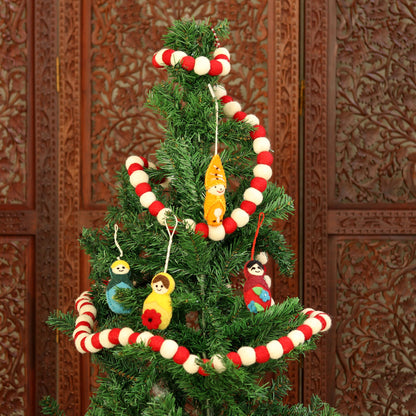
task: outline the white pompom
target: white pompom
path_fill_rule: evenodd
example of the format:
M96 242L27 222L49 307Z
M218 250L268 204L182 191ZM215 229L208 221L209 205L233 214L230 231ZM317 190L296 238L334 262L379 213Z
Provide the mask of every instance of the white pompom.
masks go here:
M268 256L266 252L261 252L256 255L255 259L261 262L261 264L265 265L268 261Z
M322 328L322 324L318 319L314 318L308 318L303 324L309 326L312 330L313 335L314 335L320 332Z
M166 65L163 60L162 56L163 54L167 49L168 48L164 48L160 50L155 54L155 60L158 65L162 66L166 66Z
M253 142L253 149L256 154L258 154L264 151L269 151L271 146L270 143L269 139L265 137L257 137Z
M177 64L178 63L180 63L183 58L188 55L185 52L181 51L176 51L172 53L171 58L171 65L173 66Z
M131 328L125 327L123 328L122 328L119 334L119 338L120 344L124 346L129 345L129 341L128 343L130 337L134 332Z
M185 226L185 228L189 230L194 231L196 226L196 222L193 219L187 218L182 221Z
M87 313L88 312L96 316L97 312L96 308L91 304L85 304L84 306L83 304L79 310L79 314L82 315Z
M166 222L168 218L172 215L172 210L169 208L162 208L157 215L157 220L161 226L166 226Z
M157 169L156 165L152 162L150 160L148 163L148 167L152 169Z
M130 176L130 182L133 187L135 187L140 184L143 183L148 183L149 181L149 177L146 172L145 172L142 170L135 170Z
M144 164L144 163L141 157L137 156L130 156L126 159L125 166L127 170L128 170L131 165L135 163L140 164L143 168Z
M248 223L249 219L250 218L248 213L240 208L235 208L231 214L231 218L236 222L238 227L240 228L244 226Z
M308 312L314 312L314 309L312 308L304 308L306 309L302 310L302 313L306 315Z
M112 348L116 345L109 341L109 334L111 330L112 329L105 329L99 333L99 341L101 345L105 348L110 349L108 348Z
M88 322L90 331L94 324L94 322L93 318L88 315L83 315L85 316L80 316L76 319L75 324L76 325L77 325L81 322ZM87 325L85 324L80 326L77 328L85 327L83 326L87 327Z
M271 287L271 282L272 284L271 277L268 275L264 275L264 277L263 277L266 283L269 288Z
M82 340L87 336L84 334L82 334L86 336L84 336L80 335L80 336L76 338L75 342L75 346L78 352L85 354L86 352L81 346L81 344Z
M219 99L227 95L227 91L226 90L223 86L219 85L215 85L213 88L215 97L218 99Z
M250 187L246 189L243 196L244 200L246 200L252 202L258 206L259 205L260 205L263 200L263 193L258 190L254 188Z
M162 357L168 359L172 359L173 357L176 353L179 347L177 343L173 340L169 339L166 339L162 344L160 349L160 353Z
M226 367L223 362L223 357L221 357L221 356L217 354L212 357L212 364L215 370L219 373L221 373L225 371L226 369Z
M228 75L230 73L231 67L230 63L224 59L218 59L218 63L219 61L222 65L222 70L220 74L218 75L223 76Z
M208 58L201 56L200 56L195 59L194 72L199 75L203 75L207 74L210 70L210 62Z
M87 336L85 340L85 347L89 352L94 353L95 353L101 350L100 348L95 348L92 344L91 342L92 338L93 335L89 335L91 336Z
M167 189L172 181L173 179L173 177L169 177L165 179L160 185L163 189Z
M242 346L237 352L239 355L241 359L242 365L246 366L250 366L256 362L256 354L254 348L247 346Z
M259 121L258 117L253 114L249 114L241 121L243 121L253 126L261 124L260 123L260 119Z
M278 359L283 356L283 348L281 344L281 343L276 340L273 340L266 345L266 347L270 355L270 358L274 359Z
M267 180L269 180L272 176L272 169L270 166L263 164L259 164L254 167L253 172L254 176L257 177L263 178Z
M289 333L287 336L292 342L295 348L296 347L305 342L305 335L299 330L294 330L290 332Z
M147 331L145 331L141 333L140 334L137 338L136 341L137 344L141 343L145 345L146 347L148 344L148 342L151 337L153 337L153 334Z
M140 202L143 207L148 208L152 203L156 201L156 197L154 193L150 191L145 193L140 197Z
M321 329L321 332L325 332L330 329L331 325L332 325L332 321L330 317L330 316L325 313L324 313L319 316L324 319L325 319L326 323L326 324L325 328Z
M226 55L230 60L230 54L228 50L224 47L219 47L221 48L218 48L214 51L213 56L214 58L219 55Z
M197 361L198 357L196 355L190 354L188 358L183 365L184 368L186 372L190 374L194 374L198 372L199 368L199 366L196 361Z
M219 226L208 226L209 230L209 234L208 235L211 240L216 241L220 241L224 239L225 237L225 230L223 226L221 225Z
M241 111L241 106L238 102L234 101L229 101L231 102L226 103L223 108L224 113L228 118L232 118L236 112Z

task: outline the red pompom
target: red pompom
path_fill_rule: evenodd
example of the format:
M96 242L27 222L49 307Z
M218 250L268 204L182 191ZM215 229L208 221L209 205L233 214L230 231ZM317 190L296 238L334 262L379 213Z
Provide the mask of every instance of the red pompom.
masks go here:
M217 54L215 58L216 60L223 59L229 62L230 60L228 56L224 54Z
M322 326L322 330L324 330L325 329L327 325L327 321L321 316L320 315L320 314L317 315L313 317L317 319L321 322Z
M137 342L137 338L138 338L140 334L137 332L135 332L131 334L128 339L128 343L131 344L135 344Z
M156 54L155 52L152 58L152 63L154 67L158 68L162 68L163 66L158 64L156 60L156 56L157 52Z
M209 374L205 372L205 370L200 366L198 370L198 373L203 376L208 376ZM201 360L205 363L210 361L208 359L205 359Z
M237 224L235 220L234 219L230 217L226 217L223 221L223 226L226 233L229 234L233 233L237 228Z
M231 352L227 354L227 358L229 358L237 367L237 368L241 367L242 363L241 358L237 352Z
M171 57L174 51L173 49L167 49L167 50L163 52L162 57L163 62L167 65L170 65L171 63Z
M90 317L94 320L95 319L95 315L91 312L84 312L83 315L86 315Z
M81 341L80 343L80 347L86 352L88 352L88 350L85 345L86 339L88 337L84 337Z
M148 168L149 164L147 159L144 157L140 156L138 157L142 160L144 168Z
M273 155L268 151L264 151L260 153L259 153L257 157L257 163L266 165L271 166L273 162Z
M99 333L95 333L91 338L91 343L94 348L98 349L102 349L103 347L99 340Z
M118 345L119 343L119 336L121 329L119 328L114 328L109 332L108 337L109 342L115 345Z
M259 363L263 363L267 362L270 359L270 355L268 351L266 346L259 346L254 348L256 355L256 362Z
M215 59L210 61L210 70L208 73L209 75L213 76L217 76L222 73L223 68L221 63Z
M189 358L190 354L189 350L185 347L181 346L179 346L177 351L173 357L173 361L176 363L181 365L185 363L188 358Z
M255 211L257 207L256 204L250 201L245 200L240 204L240 208L246 212L250 215L252 215Z
M149 339L148 344L151 348L152 350L156 352L160 351L162 344L165 341L163 337L159 336L154 336Z
M267 187L267 180L263 178L257 177L256 177L252 179L250 183L250 186L260 191L260 192L264 192Z
M159 201L155 200L149 207L149 210L150 214L156 217L160 211L164 208L165 208L164 204Z
M229 103L229 102L233 101L232 97L228 95L226 95L220 98L220 99L223 104Z
M250 137L251 136L253 140L259 137L266 137L266 131L264 127L260 125L257 125L253 127L257 130L254 130L254 131L250 133Z
M291 339L286 336L279 338L278 340L282 346L283 348L283 354L287 354L289 352L294 349L294 345Z
M204 238L207 238L209 233L209 229L207 224L205 223L197 223L195 227L195 233L201 233Z
M90 328L91 328L91 326L89 322L85 321L80 321L75 327L76 330L79 327L84 326L84 327L86 326Z
M182 68L183 68L188 71L194 70L193 69L195 65L195 58L194 58L190 56L185 56L181 61Z
M135 189L135 191L138 196L142 196L144 193L152 191L151 187L149 184L149 183L144 182L139 184L138 184Z
M247 115L245 112L241 111L237 111L233 116L234 119L238 121L242 121Z
M307 340L311 338L313 334L312 328L309 326L304 324L300 326L297 329L302 332L305 337L305 340Z

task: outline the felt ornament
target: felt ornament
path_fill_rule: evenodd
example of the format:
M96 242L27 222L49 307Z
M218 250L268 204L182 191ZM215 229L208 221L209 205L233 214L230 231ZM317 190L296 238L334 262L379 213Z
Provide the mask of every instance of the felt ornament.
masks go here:
M173 236L176 230L178 222L175 216L176 224L171 232L167 223L165 224L169 235L169 241L165 264L164 272L159 273L154 276L151 283L152 292L148 295L143 304L142 321L143 325L150 330L156 329L163 330L167 328L170 323L172 316L172 306L170 294L175 290L175 282L171 275L167 273L169 259Z
M252 247L251 256L251 260L246 263L244 267L244 273L246 280L243 289L243 294L246 305L250 312L257 313L268 309L272 304L272 298L270 288L266 280L265 268L261 262L254 259L254 255L255 245L259 230L264 219L264 213L260 213L257 228Z
M117 300L114 298L118 289L133 289L133 285L130 279L131 272L129 264L125 261L121 259L123 252L117 241L118 224L115 224L114 240L120 254L117 258L117 260L112 263L109 270L111 277L106 289L106 297L109 308L115 313L120 314L127 314L131 312L131 310L125 307Z

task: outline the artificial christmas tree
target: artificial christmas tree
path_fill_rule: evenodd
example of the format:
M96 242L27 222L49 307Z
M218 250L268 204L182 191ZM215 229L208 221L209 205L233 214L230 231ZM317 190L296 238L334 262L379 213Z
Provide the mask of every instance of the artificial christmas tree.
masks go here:
M285 374L287 368L286 359L292 359L313 348L316 335L330 328L331 320L325 313L303 308L295 297L276 304L271 297L271 279L266 273L267 252L274 259L282 274L290 275L293 268L293 257L280 232L272 228L276 219L286 219L293 209L292 199L271 182L273 157L266 131L255 115L247 114L219 83L219 78L230 73L230 53L217 42L228 35L227 22L222 22L214 28L191 21L175 23L166 35L164 48L154 54L152 62L155 67L168 71L168 81L155 86L149 94L148 104L166 120L165 137L152 163L143 155L131 155L120 173L119 205L109 208L106 227L100 230L84 230L81 243L91 259L90 290L80 295L75 304L76 314L56 312L48 319L51 325L73 337L75 345L80 353L89 353L105 375L96 394L92 397L88 415L283 415L336 414L333 410L314 397L310 407L284 405L284 399L290 387ZM246 281L243 291L234 289L230 281L244 271ZM56 403L45 399L43 412L52 414ZM263 382L262 377L272 372L275 376Z

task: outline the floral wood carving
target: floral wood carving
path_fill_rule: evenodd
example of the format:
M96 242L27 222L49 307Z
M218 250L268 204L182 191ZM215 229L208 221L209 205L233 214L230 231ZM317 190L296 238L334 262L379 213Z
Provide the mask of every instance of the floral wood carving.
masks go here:
M336 153L337 159L335 192L337 201L345 204L352 203L399 203L416 201L416 124L414 115L416 110L415 72L416 58L416 48L414 40L416 36L416 3L412 0L380 1L350 0L337 0L337 41L338 45L337 66L337 98Z
M337 320L337 348L336 405L341 414L352 416L389 415L407 415L416 413L415 375L416 371L416 305L414 299L414 280L416 269L416 245L414 240L372 240L368 239L352 240L338 240L337 247L338 296L337 305L337 316L348 318Z

